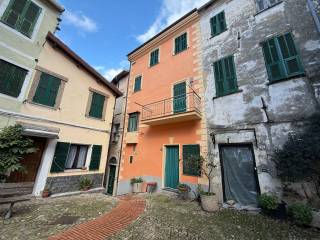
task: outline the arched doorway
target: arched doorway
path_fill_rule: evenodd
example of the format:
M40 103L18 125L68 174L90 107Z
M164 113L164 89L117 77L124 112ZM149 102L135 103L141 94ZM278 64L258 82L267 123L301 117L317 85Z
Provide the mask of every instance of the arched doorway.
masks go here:
M108 165L108 174L106 187L107 189L107 194L113 195L115 179L116 177L117 161L115 157L113 157L109 160Z

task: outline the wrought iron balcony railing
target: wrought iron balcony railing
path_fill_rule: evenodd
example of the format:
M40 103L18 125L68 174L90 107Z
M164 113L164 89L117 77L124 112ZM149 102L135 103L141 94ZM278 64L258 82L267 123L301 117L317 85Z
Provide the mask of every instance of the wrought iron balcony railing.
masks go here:
M152 103L142 106L142 121L171 116L191 112L197 112L200 116L201 99L195 92L191 92L186 94L166 99Z

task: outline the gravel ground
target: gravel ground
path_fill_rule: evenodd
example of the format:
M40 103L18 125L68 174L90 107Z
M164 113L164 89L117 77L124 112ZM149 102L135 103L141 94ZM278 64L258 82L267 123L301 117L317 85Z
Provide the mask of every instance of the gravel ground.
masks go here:
M14 208L13 217L8 220L1 220L0 225L0 240L35 240L46 239L52 235L65 230L77 224L91 220L111 210L117 203L117 198L108 197L102 194L83 194L75 196L57 198L41 199L35 199L31 201L23 203L18 203ZM0 211L1 216L3 215L5 207L1 206Z
M112 240L168 240L172 239L177 240L181 239L186 240L244 240L283 240L287 239L292 240L299 240L320 239L320 231L315 229L299 228L284 221L275 221L258 214L249 213L230 210L222 210L216 213L206 213L201 210L197 203L178 200L178 199L159 194L146 196L147 202L147 210L141 217L127 228L112 238Z

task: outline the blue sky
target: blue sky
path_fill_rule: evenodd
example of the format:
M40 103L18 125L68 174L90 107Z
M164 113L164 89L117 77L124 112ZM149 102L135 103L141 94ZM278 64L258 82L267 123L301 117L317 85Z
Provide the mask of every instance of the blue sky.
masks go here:
M124 68L129 68L126 55L132 50L153 36L165 27L189 11L204 4L207 0L115 0L58 0L66 9L62 17L61 30L56 34L60 38L79 55L99 71L109 80Z

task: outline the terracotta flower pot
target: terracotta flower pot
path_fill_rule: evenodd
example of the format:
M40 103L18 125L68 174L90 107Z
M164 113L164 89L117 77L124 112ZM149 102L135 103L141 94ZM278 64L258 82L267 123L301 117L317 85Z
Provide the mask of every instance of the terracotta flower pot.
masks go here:
M42 198L48 198L50 196L51 192L48 190L43 190L42 193Z
M83 188L83 191L89 191L90 190L90 186L87 186Z
M209 212L214 212L219 210L219 207L217 197L214 195L201 195L201 205L203 210Z

